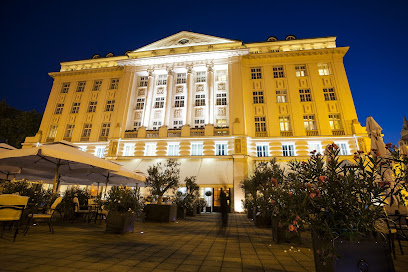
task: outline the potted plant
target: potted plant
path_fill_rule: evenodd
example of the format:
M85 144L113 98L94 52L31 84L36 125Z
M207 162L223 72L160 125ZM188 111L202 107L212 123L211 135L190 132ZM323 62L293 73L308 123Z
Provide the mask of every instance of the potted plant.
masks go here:
M150 187L150 191L153 196L157 197L157 204L149 204L145 206L146 221L166 222L171 222L176 220L177 216L177 205L162 205L163 195L170 189L177 189L179 186L179 181L180 179L179 174L180 172L179 167L179 163L172 159L168 159L165 163L158 163L148 168L148 176L145 182L146 187Z
M186 189L187 189L185 198L184 199L185 204L187 213L187 216L196 216L197 212L197 203L199 191L199 187L196 182L196 177L194 176L190 176L192 177L186 177L185 179Z
M205 194L206 198L207 196L206 206L206 210L204 211L209 212L211 213L212 211L211 207L212 208L211 202L213 201L211 201L212 191L206 191Z
M198 198L196 202L197 206L197 214L201 214L201 212L203 212L205 207L207 207L207 203L204 198L199 198L199 200Z
M140 195L140 190L139 186L134 189L127 187L118 186L114 186L109 190L107 200L102 202L99 198L96 202L100 205L103 205L104 209L108 210L108 213L106 223L106 231L116 233L122 234L126 232L133 232L136 218L142 217L143 204L142 199Z
M90 199L91 195L89 190L85 189L82 189L78 186L73 186L71 187L65 191L61 204L65 219L70 219L74 217L75 208L74 199L76 197L77 197L79 202L80 208L82 207L83 209L87 208L88 203L88 199Z

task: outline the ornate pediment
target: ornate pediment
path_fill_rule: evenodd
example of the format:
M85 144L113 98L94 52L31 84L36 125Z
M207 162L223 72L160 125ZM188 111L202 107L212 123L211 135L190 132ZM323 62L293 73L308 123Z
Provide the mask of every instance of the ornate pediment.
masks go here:
M155 50L176 48L183 47L189 47L203 45L211 45L218 44L233 43L237 41L217 37L213 36L196 33L185 31L183 31L178 33L158 41L145 46L134 51L133 52L151 51Z

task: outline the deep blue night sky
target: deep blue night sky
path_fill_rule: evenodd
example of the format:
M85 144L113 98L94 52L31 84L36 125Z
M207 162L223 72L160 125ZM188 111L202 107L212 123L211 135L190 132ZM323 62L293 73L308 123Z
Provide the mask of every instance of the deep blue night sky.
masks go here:
M408 93L407 89L408 67L408 21L407 17L408 1L401 0L377 1L296 1L210 1L82 1L0 1L0 26L2 37L0 44L2 59L0 69L1 89L0 100L5 99L7 103L14 107L25 110L35 109L43 113L52 85L52 79L48 76L48 72L58 71L60 62L74 60L87 59L96 53L103 55L111 51L116 55L122 55L127 50L133 50L155 41L184 30L248 42L265 41L268 36L275 36L282 40L287 34L293 34L300 38L308 38L330 36L337 36L337 46L350 46L350 50L346 55L344 61L359 120L364 127L367 116L372 116L382 126L386 142L397 143L402 125L402 115L408 116Z

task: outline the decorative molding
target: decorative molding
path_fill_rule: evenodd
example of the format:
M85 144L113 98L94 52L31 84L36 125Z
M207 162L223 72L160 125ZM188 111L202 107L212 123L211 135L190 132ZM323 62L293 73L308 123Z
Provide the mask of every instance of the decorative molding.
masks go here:
M142 111L136 111L134 115L134 119L136 120L140 120L142 117Z
M123 70L125 68L121 66L116 66L118 67L103 68L87 69L81 70L67 71L53 72L49 73L49 77L50 75L53 79L54 78L58 76L70 76L83 74L96 73L105 73L115 71Z
M162 111L155 111L154 114L154 118L157 119L161 118L162 114Z
M164 87L158 87L157 90L157 94L164 94Z
M226 107L219 107L217 111L217 115L220 116L226 116Z
M226 90L226 84L224 83L218 83L217 88L219 91L223 91Z
M184 86L182 85L180 86L176 86L176 93L183 93L184 91Z
M204 112L203 108L196 108L195 111L195 117L202 117Z
M200 92L204 91L204 85L202 84L198 84L200 85L196 85L196 92Z
M271 53L271 52L255 54L249 54L244 56L244 58L251 59L264 59L269 58L290 57L306 56L317 55L325 55L329 54L340 55L344 56L347 51L348 51L348 47L340 47L336 48L317 49L305 50L291 51L277 52Z
M146 90L144 87L143 89L139 89L138 92L138 96L144 96L146 92Z
M174 118L178 118L182 117L182 110L180 109L178 109L174 111Z

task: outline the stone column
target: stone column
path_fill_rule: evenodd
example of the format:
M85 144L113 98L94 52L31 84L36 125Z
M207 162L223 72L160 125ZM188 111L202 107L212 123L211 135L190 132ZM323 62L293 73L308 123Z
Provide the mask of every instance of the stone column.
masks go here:
M172 124L170 124L170 120L172 115L172 107L173 89L173 85L174 73L172 68L168 68L167 86L166 88L167 92L165 105L165 109L164 126L165 124L168 128L172 128Z
M193 71L193 67L188 65L187 70L187 85L186 104L186 125L190 125L190 127L192 126L193 110L194 109L193 105L194 101L193 97L194 89L195 86L193 80L194 80Z
M142 126L146 127L148 130L150 120L150 116L152 111L152 104L154 88L154 81L153 70L149 69L148 71L149 75L148 78L148 82L146 94L145 104L144 109L144 113Z
M206 124L214 124L214 106L215 102L214 93L214 87L213 82L214 78L213 65L207 65L207 79L208 93L208 97L207 102L208 100Z

